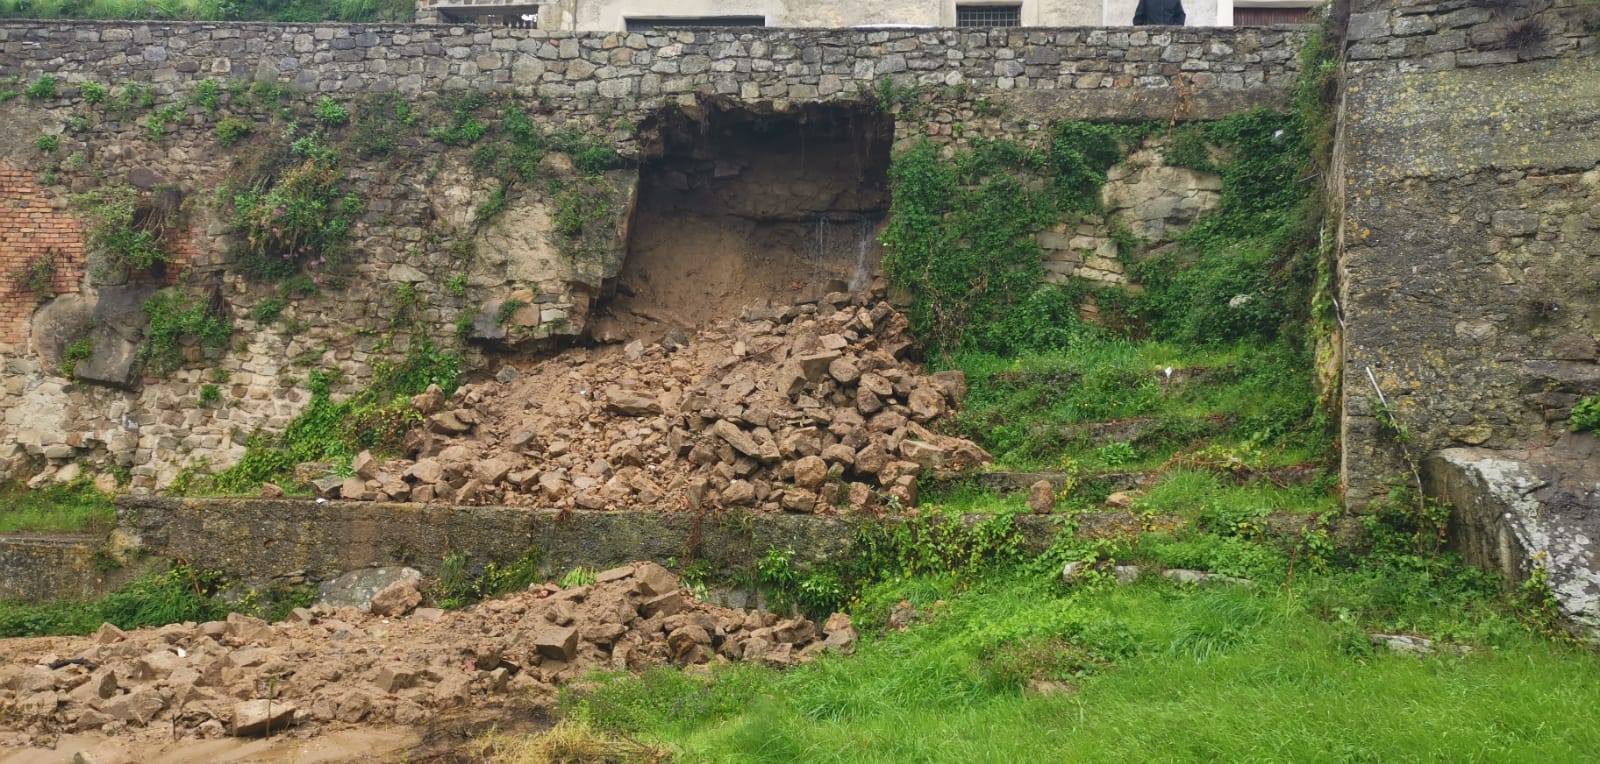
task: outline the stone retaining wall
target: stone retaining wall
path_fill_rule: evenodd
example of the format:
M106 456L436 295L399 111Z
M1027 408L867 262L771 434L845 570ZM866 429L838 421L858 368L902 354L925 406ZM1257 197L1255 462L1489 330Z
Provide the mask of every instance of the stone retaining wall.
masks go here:
M1393 485L1411 481L1397 441L1380 418L1379 389L1410 436L1413 459L1452 445L1507 449L1553 444L1562 436L1570 408L1580 396L1600 393L1600 290L1600 111L1600 6L1580 0L1541 0L1498 6L1464 2L1376 2L1356 2L1349 24L1339 177L1343 185L1339 277L1344 336L1343 440L1346 498L1356 507L1383 496Z
M181 261L165 278L222 308L236 329L227 349L187 348L183 367L165 376L136 375L142 302L158 284L127 283L66 268L56 298L0 293L0 316L32 316L0 337L0 471L25 478L80 461L89 469L129 470L136 491L162 490L195 464L224 469L241 458L251 434L280 432L310 400L303 383L312 370L338 371L341 392L367 383L375 369L426 343L463 354L469 370L491 370L506 333L520 350L584 333L590 307L621 267L638 173L630 166L605 173L615 230L584 259L564 252L555 240L559 198L541 182L519 186L492 222L476 218L501 183L472 167L473 148L444 145L429 134L449 119L445 94L476 90L501 94L550 130L567 130L618 150L628 164L647 152L662 110L738 109L797 118L818 104L882 105L895 113L894 140L960 144L981 137L1037 141L1060 119L1206 119L1285 102L1305 32L1298 28L1209 29L817 30L689 30L636 34L558 33L456 26L221 23L40 22L0 20L0 90L20 91L45 75L58 80L55 95L0 100L0 163L42 188L50 225L68 231L82 224L74 195L109 184L128 184L150 194L175 191L182 200ZM275 321L254 312L279 289L241 276L229 251L237 244L217 209L216 191L254 150L285 143L280 109L307 111L325 97L356 112L384 92L415 108L419 122L389 124L399 147L388 157L345 151L339 166L364 207L349 236L350 261L312 296L294 298ZM1113 259L1085 255L1106 250L1105 230L1094 228L1047 235L1056 275L1123 281ZM126 112L88 102L89 86L148 85L152 102ZM68 344L92 333L94 357L70 378L62 373ZM215 130L224 118L242 121L257 133L234 146L222 146ZM571 162L556 157L539 168L549 179L576 182ZM255 83L290 86L280 102L253 97ZM195 96L209 80L218 88L216 107L203 105ZM0 242L0 262L28 253ZM169 124L150 127L157 112L171 112ZM41 136L60 144L53 152L38 148ZM326 128L337 139L356 128Z
M103 570L96 566L96 552L103 547L103 539L97 537L33 535L0 535L0 601L40 601L85 599L101 593L121 580L115 571Z
M165 85L207 78L287 80L310 92L355 94L392 90L411 95L482 87L553 100L564 113L604 108L617 113L647 112L675 100L710 92L748 102L856 99L871 93L884 76L901 84L997 91L1060 91L1066 107L1116 103L1111 113L1080 112L1079 118L1129 117L1126 108L1156 108L1144 116L1169 117L1179 98L1192 99L1199 116L1231 113L1243 105L1279 102L1294 77L1303 32L1300 28L1192 29L1027 28L983 30L689 30L636 33L569 33L453 26L317 25L238 23L9 22L0 23L0 76L51 72L70 80L86 77L114 82L131 79ZM1133 91L1096 99L1076 91ZM1157 104L1138 106L1152 95Z

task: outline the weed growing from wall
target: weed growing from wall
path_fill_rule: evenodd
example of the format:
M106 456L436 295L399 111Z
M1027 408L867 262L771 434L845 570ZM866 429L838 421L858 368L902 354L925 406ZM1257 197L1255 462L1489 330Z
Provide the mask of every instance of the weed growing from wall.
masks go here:
M245 456L234 467L197 481L197 492L228 494L254 494L263 482L284 482L292 477L296 466L307 461L344 465L364 448L383 454L395 451L403 434L421 422L421 416L410 406L410 397L437 383L448 395L458 386L463 364L461 358L423 341L398 363L381 362L375 366L371 384L340 401L332 398L337 375L317 370L308 375L306 387L313 397L302 413L278 436L258 434L250 438Z
M172 227L176 210L170 210L129 186L109 185L78 195L73 199L88 217L87 245L102 258L101 267L135 276L172 260L163 238Z
M147 371L158 374L166 374L181 367L184 362L184 347L196 346L209 350L218 350L225 347L231 335L232 327L208 302L179 289L170 289L157 293L143 305L148 321L138 353Z
M1569 421L1569 429L1574 432L1595 431L1600 431L1600 395L1593 395L1580 400L1572 409Z
M236 181L219 192L229 226L241 241L235 256L245 274L260 278L282 279L305 267L318 268L336 264L344 253L347 238L362 209L359 197L344 188L344 175L336 154L314 134L296 140L289 151L268 147L246 161Z

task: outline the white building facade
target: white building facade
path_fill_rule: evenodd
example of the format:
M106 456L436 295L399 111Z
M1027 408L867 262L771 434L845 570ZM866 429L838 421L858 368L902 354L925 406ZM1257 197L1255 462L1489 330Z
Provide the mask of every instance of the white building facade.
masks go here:
M504 0L418 0L419 23L475 23L569 31L618 31L695 26L834 28L882 26L948 27L1015 27L1124 26L1132 24L1138 0L550 0L546 2L508 2ZM1183 0L1187 26L1257 25L1301 22L1315 4L1314 0Z

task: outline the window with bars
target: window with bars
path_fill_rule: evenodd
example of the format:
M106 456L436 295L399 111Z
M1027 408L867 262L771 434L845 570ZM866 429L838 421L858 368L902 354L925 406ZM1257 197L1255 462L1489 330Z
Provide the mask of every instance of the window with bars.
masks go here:
M956 7L956 21L958 27L1017 27L1021 25L1021 5L958 5Z
M625 27L627 31L646 31L658 29L712 27L766 27L765 16L695 16L693 17L630 17L625 19Z

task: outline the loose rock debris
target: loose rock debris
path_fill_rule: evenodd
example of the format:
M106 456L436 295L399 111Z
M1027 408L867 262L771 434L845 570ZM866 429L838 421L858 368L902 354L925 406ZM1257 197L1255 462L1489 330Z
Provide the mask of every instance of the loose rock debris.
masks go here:
M301 608L277 625L237 613L220 622L179 624L127 632L108 624L89 637L11 641L0 664L0 748L50 745L59 734L92 732L124 738L256 736L281 733L307 736L350 725L418 724L452 708L549 707L556 699L556 687L592 669L638 670L653 666L751 661L782 668L812 659L826 650L851 651L857 636L847 616L836 614L820 626L804 618L720 607L693 599L673 573L646 561L601 572L593 585L562 589L550 584L458 611L414 607L420 596L409 579L397 582L383 607L390 617L349 608Z
M628 506L690 509L719 506L805 513L906 507L917 503L917 476L925 471L944 476L985 464L991 457L971 441L938 433L935 426L960 403L967 385L961 372L923 373L915 362L906 318L885 300L882 287L861 294L831 293L820 301L748 311L742 318L714 322L693 335L676 329L655 345L639 340L562 353L491 381L465 386L449 398L434 388L412 400L427 423L404 436L404 458L383 461L363 452L353 463L354 477L316 479L316 488L327 498L607 509Z

